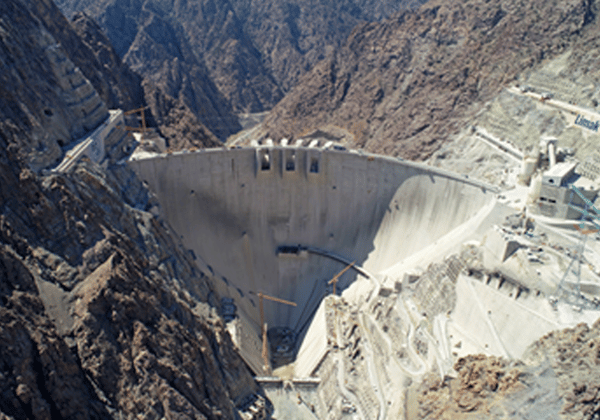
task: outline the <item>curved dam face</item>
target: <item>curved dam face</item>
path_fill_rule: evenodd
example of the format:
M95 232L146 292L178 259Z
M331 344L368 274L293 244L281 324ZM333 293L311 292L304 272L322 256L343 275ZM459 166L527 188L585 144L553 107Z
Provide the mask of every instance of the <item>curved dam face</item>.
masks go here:
M259 331L259 311L258 292L295 302L297 307L271 302L264 302L265 319L270 327L288 327L299 333L304 331L328 288L327 282L348 263L353 261L368 272L377 275L431 244L473 217L495 197L484 185L460 176L417 164L386 157L344 151L297 147L274 146L226 150L220 149L157 156L149 159L130 160L129 164L157 195L164 215L187 247L208 264L222 283L217 285L220 295L233 298L240 313ZM337 291L346 287L357 277L357 271L349 270L339 280Z

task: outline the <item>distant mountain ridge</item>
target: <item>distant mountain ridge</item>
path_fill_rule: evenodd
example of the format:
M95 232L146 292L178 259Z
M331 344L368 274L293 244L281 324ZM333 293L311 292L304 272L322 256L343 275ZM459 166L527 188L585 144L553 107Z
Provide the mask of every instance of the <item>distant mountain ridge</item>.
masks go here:
M598 34L598 2L585 0L551 1L491 0L445 1L432 0L416 11L401 13L380 23L366 23L355 28L343 47L315 66L273 110L264 121L263 134L275 138L297 138L318 130L342 132L350 146L411 159L425 159L443 144L488 101L526 70L588 38L594 40Z
M68 17L77 12L84 12L97 21L110 39L117 52L132 69L144 77L147 101L156 89L172 99L172 103L154 107L159 115L168 115L170 107L188 109L222 140L241 129L233 114L243 112L259 112L271 109L314 64L341 45L354 26L364 20L372 21L383 18L398 10L419 5L424 0L346 0L335 2L320 0L310 3L269 0L203 0L193 1L169 0L165 1L151 0L60 0L56 2Z

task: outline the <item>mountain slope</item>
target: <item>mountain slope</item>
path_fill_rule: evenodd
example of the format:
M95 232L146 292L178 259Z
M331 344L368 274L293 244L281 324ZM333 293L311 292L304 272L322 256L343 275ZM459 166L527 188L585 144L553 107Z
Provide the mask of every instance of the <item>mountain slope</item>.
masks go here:
M158 128L166 139L170 148L175 149L186 147L207 147L220 145L219 141L212 132L203 125L185 105L180 104L165 92L153 86L144 90L141 77L130 69L118 56L107 38L96 23L85 14L76 14L71 26L54 3L48 0L31 4L31 11L42 23L52 36L60 41L60 47L66 50L73 63L89 81L107 107L127 110L139 108L147 104L151 110L146 114L149 124ZM164 104L177 103L177 108L168 107Z
M54 38L37 18L20 4L11 1L2 3L0 11L3 34L0 61L0 113L3 117L0 121L0 129L4 131L8 144L18 158L37 170L55 163L61 158L62 148L99 125L109 115L106 105L84 74L68 57L65 48ZM17 139L12 138L16 133L27 134ZM40 9L33 9L35 13Z
M134 174L115 162L122 158L121 147L106 159L104 168L90 162L81 162L69 173L42 172L63 156L62 146L93 128L107 116L107 106L69 54L69 40L51 34L36 14L50 4L44 0L0 2L0 149L0 418L15 419L135 418L140 415L152 418L190 418L233 419L254 401L262 401L252 375L235 351L223 323L212 308L216 301L209 274L204 274L168 228L148 211L156 204ZM104 80L99 72L99 81L107 86L120 75Z
M165 85L163 80L172 68L185 67L188 63L194 66L205 66L205 72L235 112L260 112L272 108L305 72L328 53L340 45L356 24L364 20L373 21L389 16L393 12L420 4L423 0L396 1L392 0L346 0L334 3L321 0L306 2L281 2L273 0L204 0L192 2L173 0L159 2L155 0L137 0L125 3L114 0L91 1L87 0L59 0L58 4L66 15L71 16L77 11L84 11L98 21L126 62L154 83ZM203 110L198 108L193 111L214 132L227 131L227 126L233 124L225 115L217 114L223 119L217 123L210 120L214 115L203 116ZM192 86L203 86L203 73L185 72ZM218 110L223 101L215 92L205 98ZM167 51L158 61L154 51L168 45Z
M313 67L316 63L341 45L356 25L365 21L378 21L387 17L398 11L419 6L424 0L393 1L389 0L343 0L335 2L317 1L302 1L288 2L257 0L231 0L232 6L240 18L245 32L259 51L263 61L285 94L298 82L300 77Z
M266 133L274 138L303 136L321 128L347 130L346 138L352 146L413 159L424 159L441 146L483 104L521 73L545 58L563 51L586 33L597 31L596 2L575 0L564 2L526 2L518 0L428 2L416 12L405 12L381 23L370 23L357 27L342 48L317 65L272 112L266 119L264 125Z
M117 52L130 67L145 78L144 86L147 100L158 113L160 119L172 119L182 110L189 112L211 130L219 139L224 140L241 128L233 112L234 109L261 110L264 103L273 103L281 98L281 94L262 66L257 53L238 29L239 25L234 13L225 1L219 8L213 1L198 2L138 0L126 3L112 0L104 0L100 2L78 1L63 1L58 4L68 16L77 11L84 11L98 22L114 45ZM221 78L215 78L212 70L215 66L219 67ZM163 101L153 100L157 93L169 99ZM215 53L209 57L204 55L205 50L215 49ZM228 84L222 84L222 78L227 78Z

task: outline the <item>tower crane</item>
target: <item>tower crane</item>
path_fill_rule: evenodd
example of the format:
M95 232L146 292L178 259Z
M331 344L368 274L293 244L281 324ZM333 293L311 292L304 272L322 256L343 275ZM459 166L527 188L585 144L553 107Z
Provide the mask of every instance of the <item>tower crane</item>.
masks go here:
M353 262L349 264L342 270L333 277L328 283L329 286L329 284L333 284L333 293L335 296L336 292L336 285L340 277L347 271L354 266L355 262L354 260Z
M149 106L144 106L146 107L143 107L127 111L126 110L123 114L124 116L140 113L141 117L141 119L142 127L131 127L127 126L123 127L125 130L130 131L141 132L143 137L147 129L146 125L145 112L145 111L148 107Z
M268 344L267 333L267 325L264 319L264 311L263 298L274 302L281 303L292 306L297 306L297 304L286 300L271 296L263 294L262 292L258 292L257 294L259 298L260 323L262 330L262 356L264 365L263 366L264 373L267 375L271 375L271 370L269 358Z

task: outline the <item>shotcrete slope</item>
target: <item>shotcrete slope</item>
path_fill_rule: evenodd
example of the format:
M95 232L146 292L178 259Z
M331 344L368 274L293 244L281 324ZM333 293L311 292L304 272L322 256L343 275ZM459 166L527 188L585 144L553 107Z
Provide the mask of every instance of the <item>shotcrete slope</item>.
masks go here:
M259 319L257 293L261 292L296 302L296 308L278 304L265 304L265 317L270 326L287 326L299 332L307 324L325 293L327 281L348 262L356 261L356 265L375 275L436 241L477 214L494 197L487 186L457 175L390 158L339 151L300 147L262 147L230 150L221 149L201 152L164 155L155 158L130 161L130 165L158 196L164 215L181 237L183 243L208 264L223 280L219 292L235 299L238 307L258 325ZM344 289L355 277L355 273L343 276L338 287ZM296 252L299 245L309 251ZM278 254L280 246L289 246ZM320 255L315 251L324 251L328 256Z

